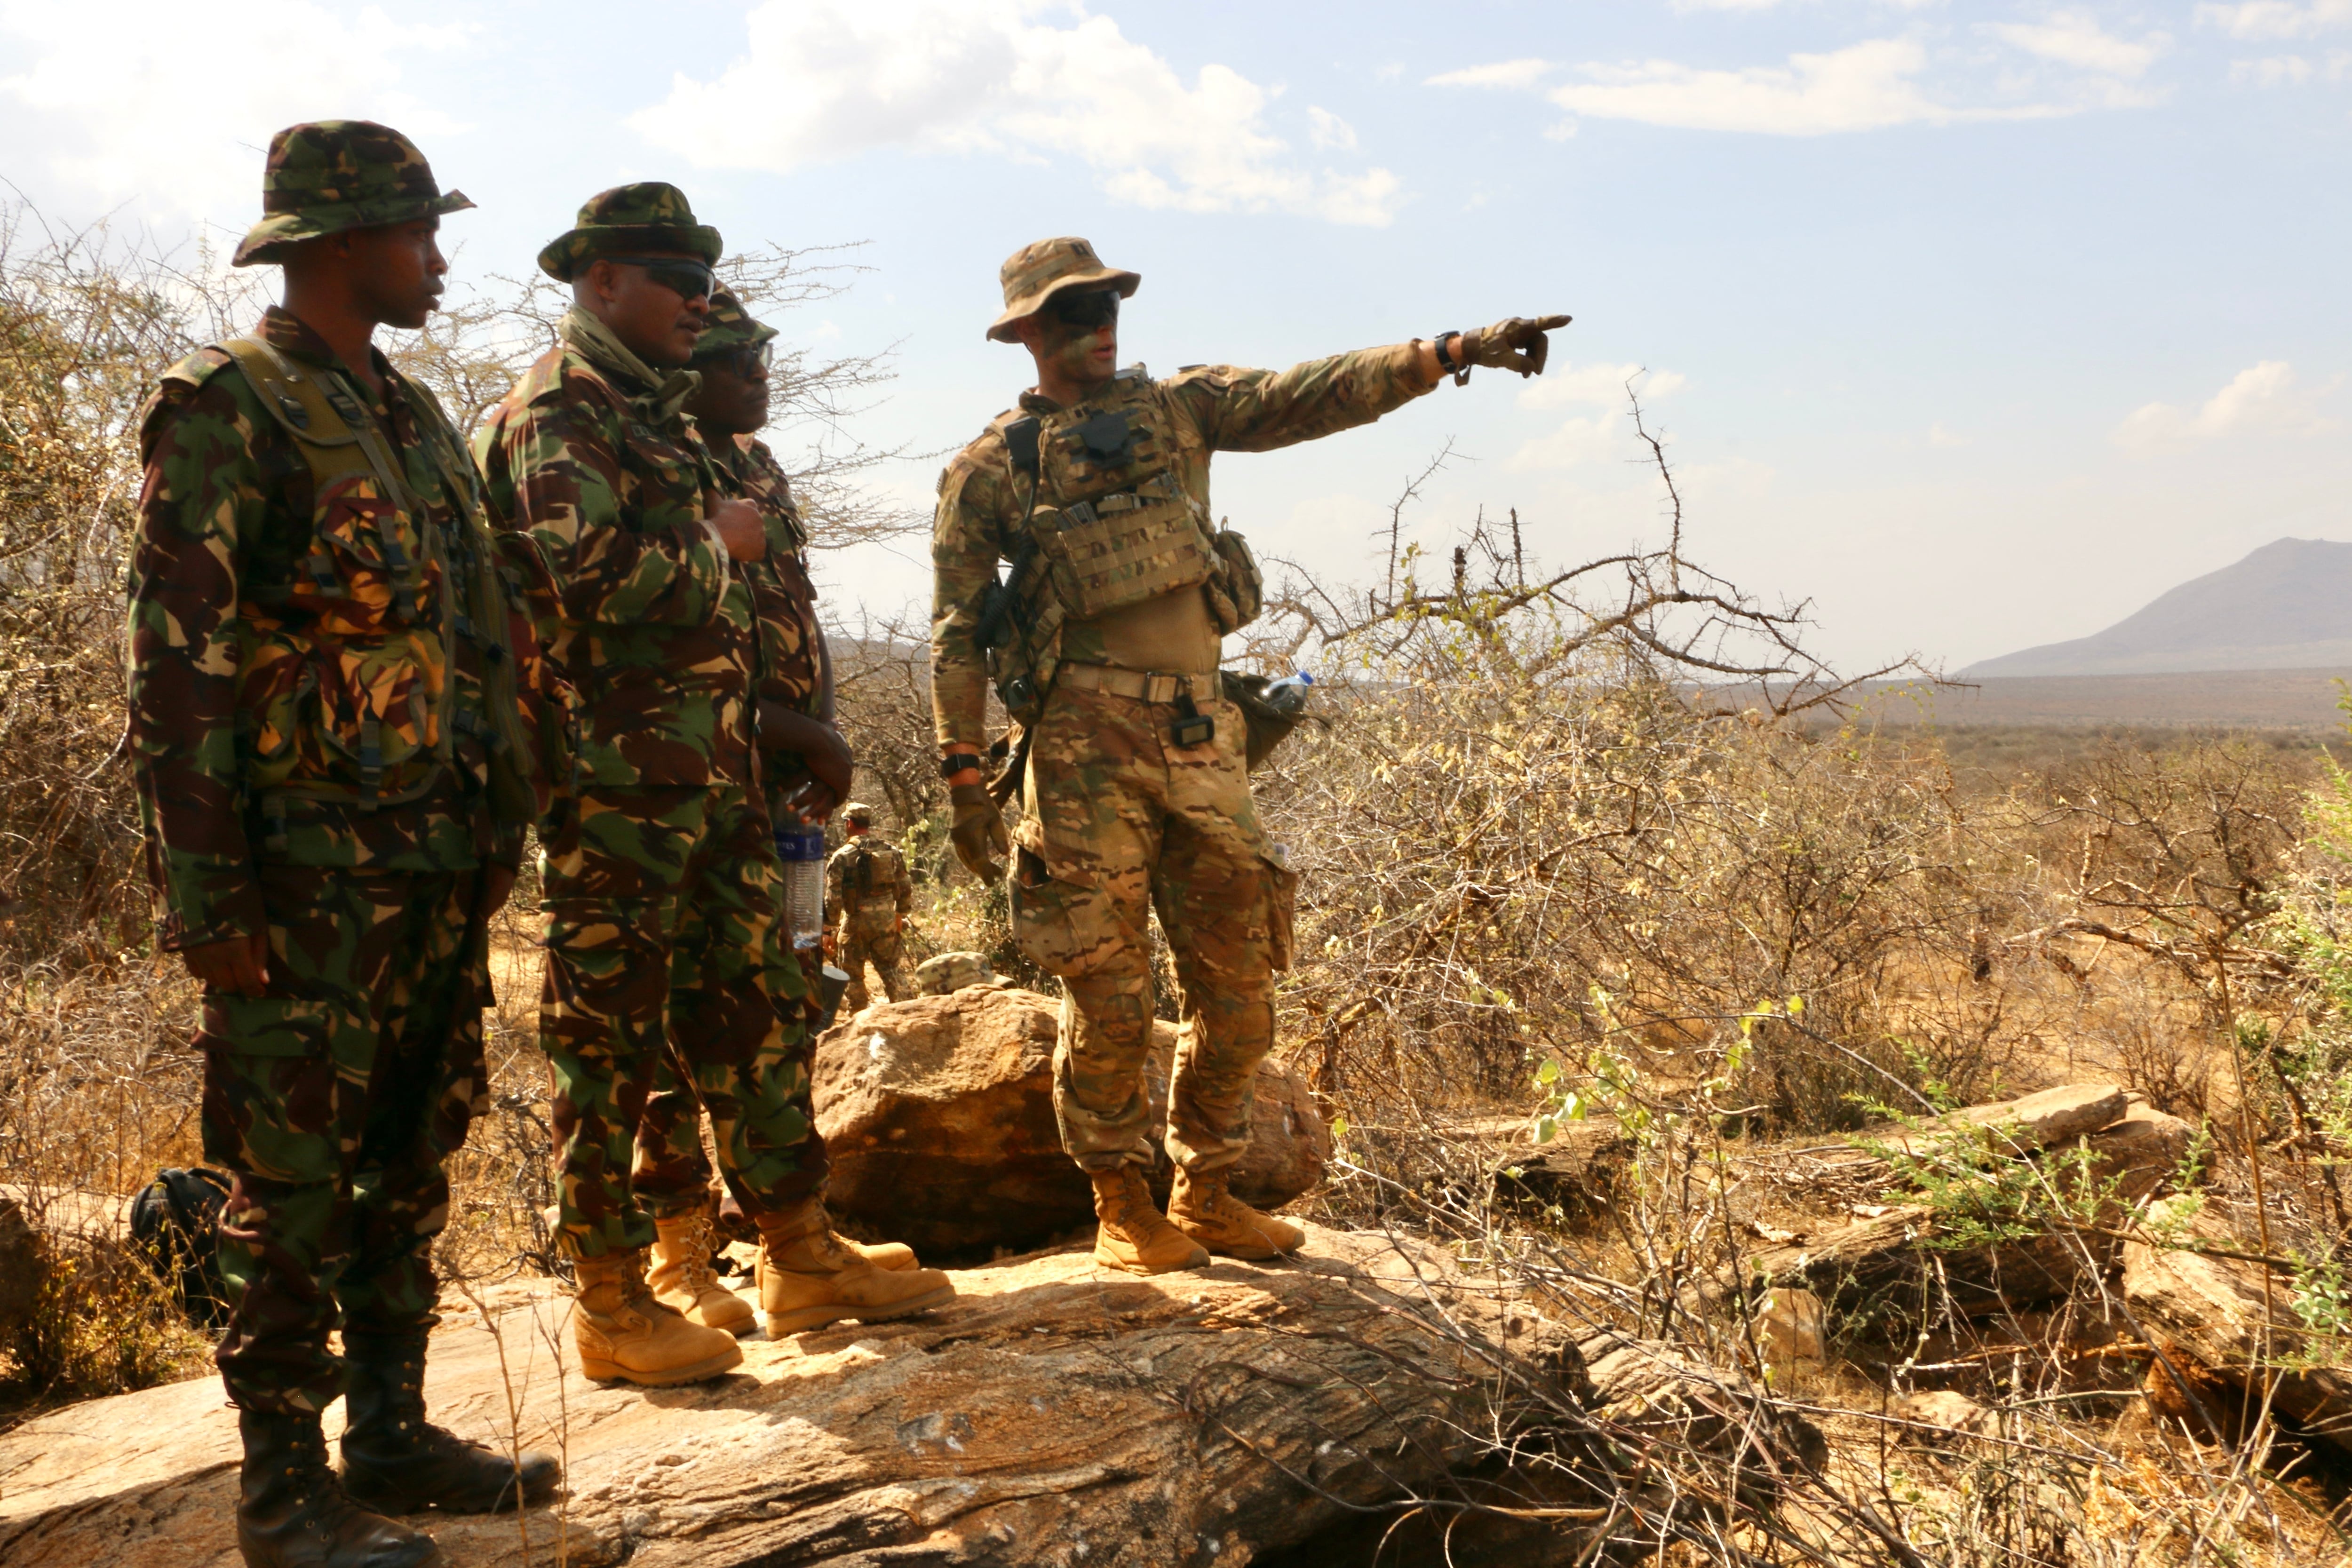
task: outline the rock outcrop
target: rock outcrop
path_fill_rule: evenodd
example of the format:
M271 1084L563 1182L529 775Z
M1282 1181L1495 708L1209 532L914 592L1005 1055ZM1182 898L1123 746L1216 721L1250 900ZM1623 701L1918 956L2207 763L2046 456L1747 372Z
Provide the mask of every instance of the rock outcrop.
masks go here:
M816 1050L813 1097L834 1170L828 1200L835 1212L872 1235L952 1257L1034 1247L1093 1220L1089 1184L1061 1148L1052 1101L1051 1062L1058 1025L1055 1002L1002 982L872 1006L829 1029ZM1252 1145L1235 1170L1232 1189L1245 1201L1272 1210L1318 1185L1330 1154L1330 1137L1302 1079L1271 1058L1258 1069ZM1175 1027L1159 1022L1150 1067L1155 1151L1166 1113L1167 1075L1178 1042ZM1150 1175L1163 1202L1173 1172L1159 1154Z
M2209 1213L2189 1214L2185 1199L2174 1198L2154 1206L2141 1238L2123 1247L2123 1292L2156 1353L2146 1384L2151 1407L2201 1439L2239 1439L2249 1415L2262 1405L2265 1384L2273 1408L2306 1435L2352 1451L2352 1369L2343 1365L2325 1336L2311 1334L2293 1309L2292 1278L2282 1269L2273 1275L2265 1300L2265 1263L2193 1250L2203 1246L2243 1252L2247 1245Z
M740 1372L708 1384L651 1392L590 1385L572 1368L560 1294L551 1281L508 1288L436 1330L426 1392L436 1418L469 1436L560 1450L568 1462L568 1500L517 1517L424 1520L454 1568L519 1568L563 1561L575 1568L791 1568L799 1564L1227 1565L1303 1543L1302 1562L1346 1509L1439 1483L1477 1449L1496 1353L1557 1367L1564 1398L1578 1369L1569 1336L1454 1276L1443 1253L1315 1228L1302 1258L1280 1268L1232 1263L1145 1280L1103 1271L1076 1249L961 1273L955 1306L904 1323L842 1327L782 1342L750 1340ZM235 1568L236 1417L208 1378L85 1404L24 1424L0 1438L0 1561L17 1568ZM1737 1412L1737 1394L1703 1396Z

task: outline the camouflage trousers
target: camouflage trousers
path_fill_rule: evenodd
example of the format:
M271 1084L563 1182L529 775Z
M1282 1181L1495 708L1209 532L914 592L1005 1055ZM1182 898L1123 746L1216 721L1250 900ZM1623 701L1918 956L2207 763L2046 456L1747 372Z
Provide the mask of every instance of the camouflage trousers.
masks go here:
M713 1199L713 1169L706 1140L706 1125L700 1100L690 1086L691 1073L682 1071L674 1047L658 1059L637 1127L631 1179L633 1191L639 1204L656 1220L679 1217L707 1206ZM812 950L799 956L808 994L814 995L821 957ZM794 999L780 1002L790 1026L802 1017L802 1004Z
M540 1041L554 1069L553 1118L562 1245L576 1258L643 1248L655 1239L652 1221L635 1195L631 1173L641 1118L667 1060L711 1121L723 1178L746 1213L786 1208L822 1188L826 1163L810 1106L808 987L782 942L775 904L776 864L766 809L740 785L584 786L545 851L546 969L540 1015Z
M844 994L843 1013L845 1016L863 1009L871 1001L866 976L869 962L881 978L886 997L895 1003L914 994L915 986L904 964L902 934L894 928L895 919L880 922L878 929L863 927L855 918L844 922L836 963L851 976Z
M475 917L479 872L430 873L264 865L258 868L269 939L268 992L258 998L211 993L204 999L202 1136L205 1157L236 1178L219 1222L220 1258L232 1315L215 1356L234 1405L278 1414L320 1410L342 1392L344 1365L327 1347L333 1329L399 1334L430 1328L438 1292L429 1247L446 1223L449 1196L444 1165L487 1102L480 1008L488 996L484 921Z
M1055 1060L1055 1102L1066 1149L1088 1170L1150 1163L1149 1095L1142 1080L1154 1009L1147 913L1155 910L1174 957L1182 1015L1165 1142L1171 1159L1196 1173L1232 1164L1248 1146L1255 1072L1273 1044L1273 973L1289 965L1295 877L1270 853L1254 811L1244 766L1243 714L1219 699L1197 703L1216 723L1212 741L1180 748L1170 737L1173 706L1062 686L1049 698L1031 753L1009 894L1014 935L1026 957L1063 981L1067 994Z

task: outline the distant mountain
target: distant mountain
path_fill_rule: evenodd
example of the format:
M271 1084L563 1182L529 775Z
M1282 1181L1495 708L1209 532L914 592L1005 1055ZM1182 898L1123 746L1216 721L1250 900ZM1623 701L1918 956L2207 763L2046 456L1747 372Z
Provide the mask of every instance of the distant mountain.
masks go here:
M2232 565L2175 587L2130 616L2094 636L2035 647L1979 662L1958 672L1959 678L2082 676L2342 667L2352 672L2352 543L2285 538L2261 547Z

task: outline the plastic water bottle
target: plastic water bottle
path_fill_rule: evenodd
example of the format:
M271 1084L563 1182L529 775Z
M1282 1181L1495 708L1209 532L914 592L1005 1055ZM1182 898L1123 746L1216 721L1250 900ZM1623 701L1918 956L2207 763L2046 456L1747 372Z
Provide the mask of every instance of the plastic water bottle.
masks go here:
M1288 716L1302 712L1307 705L1314 680L1310 673L1302 670L1268 684L1263 694L1264 700L1279 713Z
M824 927L824 892L826 858L824 827L794 819L779 823L775 828L775 841L782 873L782 914L795 950L814 949L821 944Z

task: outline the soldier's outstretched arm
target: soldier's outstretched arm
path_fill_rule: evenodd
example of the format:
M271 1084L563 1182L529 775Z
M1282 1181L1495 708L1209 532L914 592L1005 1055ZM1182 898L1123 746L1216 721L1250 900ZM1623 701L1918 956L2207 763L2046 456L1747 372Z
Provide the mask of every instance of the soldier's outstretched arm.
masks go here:
M236 731L240 642L238 575L244 542L257 535L264 512L266 490L250 447L263 414L237 395L243 383L223 370L197 387L172 384L151 408L141 433L144 476L130 583L128 697L130 760L146 831L148 872L157 898L159 944L174 952L265 938L266 916L240 809Z
M530 531L541 546L565 618L582 623L700 625L715 616L730 580L729 548L708 520L639 529L622 496L620 451L626 437L609 411L570 399L551 396L503 413L497 426L486 431L481 458L495 504L508 525Z
M1170 384L1215 450L1250 451L1273 449L1367 424L1433 389L1449 373L1463 380L1473 364L1515 369L1524 375L1541 373L1548 349L1547 332L1570 321L1566 316L1511 318L1490 328L1329 356L1277 372L1206 365L1180 373Z

